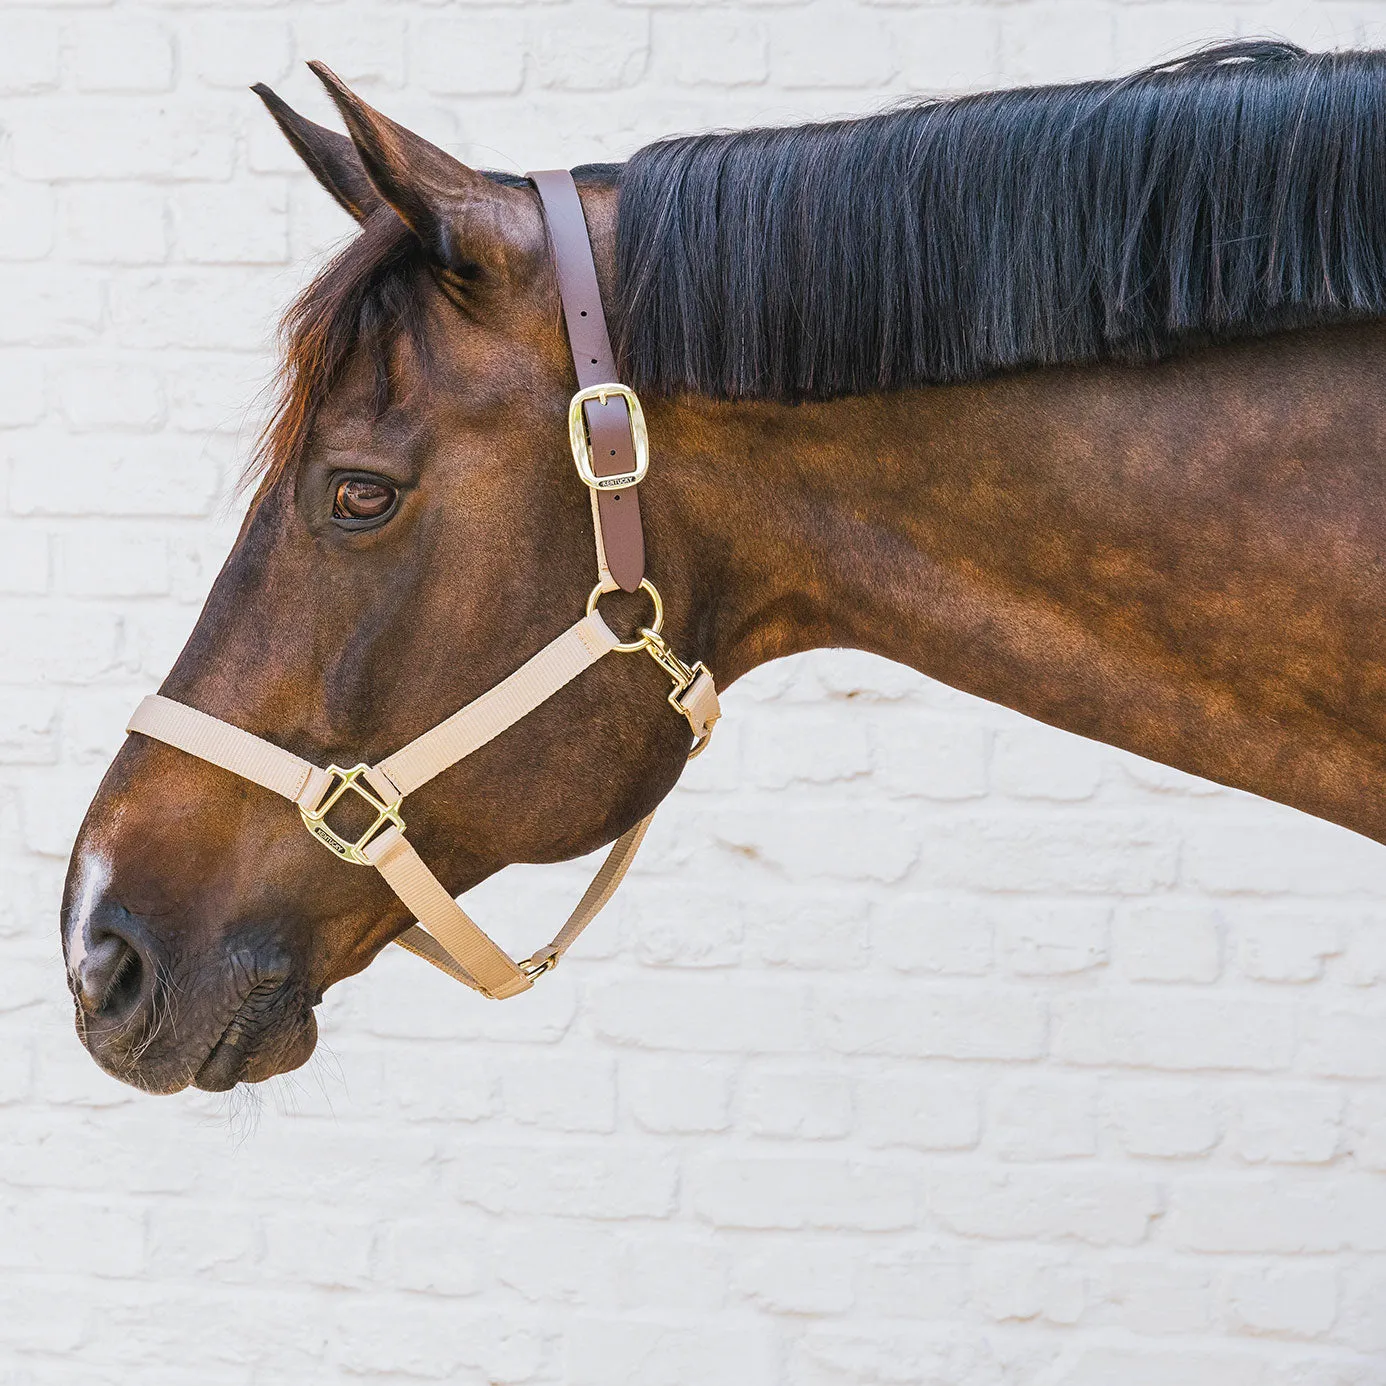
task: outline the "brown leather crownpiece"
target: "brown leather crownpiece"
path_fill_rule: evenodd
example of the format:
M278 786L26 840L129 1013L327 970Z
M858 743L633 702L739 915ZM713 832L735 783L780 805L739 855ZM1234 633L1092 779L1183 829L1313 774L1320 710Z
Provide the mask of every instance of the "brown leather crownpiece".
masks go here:
M567 169L528 173L540 196L546 219L579 388L619 381L597 277L588 228L574 181ZM645 555L637 486L596 493L600 546L612 577L625 591L636 592L644 575ZM629 411L624 400L613 397L606 402L586 401L584 411L592 446L594 471L599 477L634 471L636 464Z

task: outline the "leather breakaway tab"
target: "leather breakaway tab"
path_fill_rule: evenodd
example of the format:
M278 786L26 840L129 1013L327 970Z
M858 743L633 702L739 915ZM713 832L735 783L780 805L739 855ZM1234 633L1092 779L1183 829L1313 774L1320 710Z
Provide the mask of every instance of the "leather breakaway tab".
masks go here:
M619 381L582 205L570 171L549 170L528 173L543 204L579 388ZM645 569L644 540L636 485L613 491L597 490L594 514L599 523L598 548L613 579L624 591L637 591ZM594 400L585 402L584 413L592 446L594 472L600 477L635 471L635 456L630 415L625 401L615 396L604 403Z

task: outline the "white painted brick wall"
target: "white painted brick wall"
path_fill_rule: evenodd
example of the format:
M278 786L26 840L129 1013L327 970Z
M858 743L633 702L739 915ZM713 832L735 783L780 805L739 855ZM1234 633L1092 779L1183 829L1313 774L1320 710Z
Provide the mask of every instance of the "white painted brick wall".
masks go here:
M1149 0L612 2L357 6L286 0L217 5L0 0L0 610L0 951L0 1380L8 1386L426 1381L655 1386L1380 1386L1386 1356L1386 852L1341 831L1034 725L865 656L815 656L761 671L731 692L720 737L665 810L632 884L563 968L526 999L486 1006L400 953L331 994L315 1064L254 1098L146 1100L102 1078L72 1037L54 927L65 851L130 705L155 685L182 641L236 526L228 485L253 431L277 311L348 225L301 171L245 86L262 78L320 117L327 106L300 61L320 55L382 106L472 160L514 169L614 156L668 131L869 111L910 92L1111 73L1216 35L1276 31L1311 44L1386 41L1386 5L1342 0ZM511 943L532 946L581 871L512 872L476 893Z

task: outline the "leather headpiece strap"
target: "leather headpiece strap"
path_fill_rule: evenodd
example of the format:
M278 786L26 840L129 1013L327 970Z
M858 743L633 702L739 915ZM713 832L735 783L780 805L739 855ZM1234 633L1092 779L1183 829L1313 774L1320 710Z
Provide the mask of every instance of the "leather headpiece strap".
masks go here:
M543 205L574 365L580 391L619 380L582 205L571 173L565 169L529 173ZM593 489L599 568L604 566L617 585L629 592L637 591L645 572L645 554L637 485L622 489ZM633 423L627 399L617 394L604 401L589 398L582 405L591 446L592 469L599 478L629 475L636 471Z
M648 440L639 399L618 380L582 206L572 176L564 170L531 174L545 211L579 388L569 404L569 435L578 474L591 491L598 573L583 617L485 693L378 764L319 768L269 741L160 694L144 699L126 729L170 744L295 802L307 831L343 861L375 868L419 921L396 941L476 990L497 999L517 994L552 967L615 891L635 855L653 815L643 818L618 839L582 899L551 944L517 964L474 923L424 863L406 837L401 805L405 796L501 734L609 652L646 652L674 685L667 701L690 725L694 756L706 745L720 712L713 676L701 663L686 665L662 637L663 607L658 591L644 575L644 545L636 487L648 469ZM599 597L617 587L645 591L653 604L652 620L633 641L620 643L596 610ZM327 821L335 806L349 793L363 800L374 813L374 822L355 839L342 836Z

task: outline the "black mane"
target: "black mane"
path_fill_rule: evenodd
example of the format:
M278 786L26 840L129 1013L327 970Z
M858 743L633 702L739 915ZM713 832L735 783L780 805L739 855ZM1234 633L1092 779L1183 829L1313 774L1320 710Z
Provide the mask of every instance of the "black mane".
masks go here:
M621 169L618 250L622 358L634 386L654 391L790 401L970 379L1014 367L1107 359L1149 361L1202 341L1386 312L1386 52L1310 54L1284 43L1229 44L1116 81L1009 91L923 104L862 120L671 139L646 147Z

